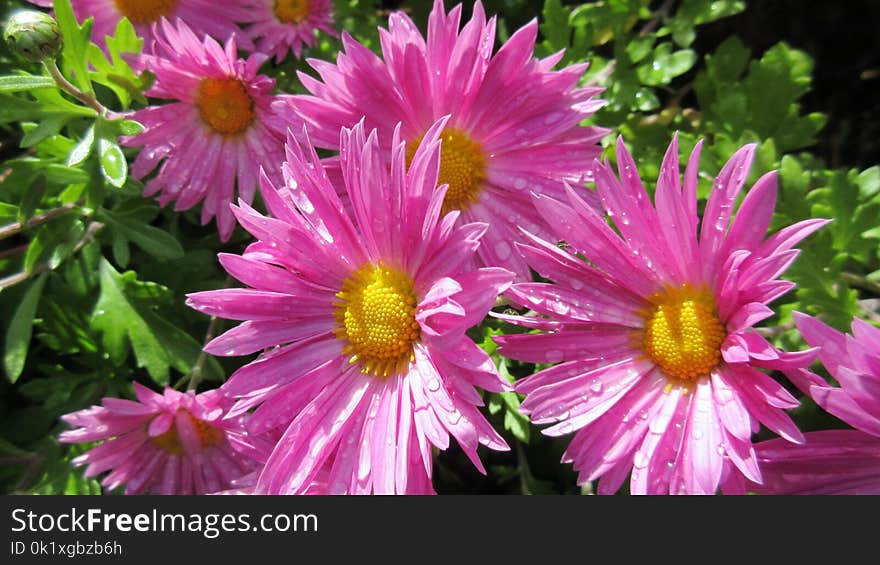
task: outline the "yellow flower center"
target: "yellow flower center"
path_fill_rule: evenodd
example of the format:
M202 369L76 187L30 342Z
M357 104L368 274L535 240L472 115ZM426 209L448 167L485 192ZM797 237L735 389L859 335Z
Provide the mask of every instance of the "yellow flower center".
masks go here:
M441 135L441 157L438 184L449 184L441 212L445 214L452 210L466 211L476 201L486 179L486 158L481 146L463 131L447 127ZM424 136L420 136L407 145L406 154L407 168Z
M182 455L185 451L182 445L175 421L165 433L149 438L157 447L173 455ZM192 417L187 413L190 420L198 435L202 449L205 449L220 442L224 438L224 434L222 430L212 427L207 423Z
M175 6L178 0L113 0L119 12L129 20L132 24L148 24L157 21L164 16L168 16Z
M721 361L720 347L726 335L724 326L718 318L713 295L706 290L698 290L688 285L657 292L649 299L653 307L644 311L645 323L641 341L642 348L646 355L659 366L670 380L693 381L708 375Z
M254 119L254 104L245 86L240 80L233 78L204 78L200 84L195 103L204 122L215 132L225 135L231 135L238 134L246 130Z
M274 13L281 22L290 24L293 23L300 23L306 19L310 12L310 0L275 0Z
M402 271L380 264L376 265L367 263L344 281L341 291L336 294L339 301L334 303L337 327L334 331L338 339L346 342L342 352L351 355L350 362L360 364L362 373L383 377L404 372L410 362L414 360L413 347L420 337L420 327L415 318L417 305L417 300L412 279Z

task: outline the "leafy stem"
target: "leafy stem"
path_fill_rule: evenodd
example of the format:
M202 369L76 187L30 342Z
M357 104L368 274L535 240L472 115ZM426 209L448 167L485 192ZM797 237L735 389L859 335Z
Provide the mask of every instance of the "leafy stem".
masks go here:
M70 203L46 211L40 214L35 215L25 222L17 222L0 227L0 240L4 239L27 229L40 225L60 216L65 214L81 205L81 203Z
M36 265L29 271L24 271L11 275L0 280L0 292L23 282L36 275L53 270L54 266L47 261ZM104 223L94 221L89 223L84 233L74 246L71 253L76 253L86 245L93 240L96 235L104 226Z
M93 95L83 92L64 77L54 60L46 60L44 65L58 86L63 90L95 110L100 116L106 118L109 114L109 110L98 101Z

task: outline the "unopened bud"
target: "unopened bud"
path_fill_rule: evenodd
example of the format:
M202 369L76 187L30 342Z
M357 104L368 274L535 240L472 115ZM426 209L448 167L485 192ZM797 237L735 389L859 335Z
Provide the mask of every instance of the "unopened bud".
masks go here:
M36 62L56 58L60 52L63 44L63 39L57 22L47 13L35 10L19 10L12 14L6 24L3 35L11 49L29 61Z

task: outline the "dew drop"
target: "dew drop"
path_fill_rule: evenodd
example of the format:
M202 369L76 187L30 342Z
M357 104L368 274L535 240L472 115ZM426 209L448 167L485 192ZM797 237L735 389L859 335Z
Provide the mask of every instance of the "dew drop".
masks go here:
M500 260L505 260L509 258L511 254L511 248L509 244L505 241L501 241L496 243L495 247L495 251L497 255Z
M545 357L548 363L557 363L562 361L564 357L563 351L554 349L549 349L546 353Z
M430 391L434 392L438 391L440 387L440 383L438 379L432 377L427 383L427 387Z

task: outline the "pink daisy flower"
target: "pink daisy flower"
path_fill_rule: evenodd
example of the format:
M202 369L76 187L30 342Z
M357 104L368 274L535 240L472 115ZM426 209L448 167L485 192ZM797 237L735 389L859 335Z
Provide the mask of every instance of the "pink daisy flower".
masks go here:
M235 221L229 208L237 184L239 197L249 204L255 195L259 167L264 166L273 179L280 178L276 170L283 157L283 138L266 124L272 115L271 105L274 80L256 72L268 56L254 53L246 60L238 59L234 39L229 39L224 48L212 38L199 39L182 21L174 25L164 20L157 28L155 54L139 56L137 65L155 74L157 80L147 92L148 96L175 101L135 111L130 117L146 127L142 133L122 140L126 146L143 147L132 167L132 175L142 179L161 164L158 174L147 182L145 196L159 194L158 201L163 206L175 201L175 210L186 210L204 200L201 215L204 224L216 215L220 236L225 242L234 229Z
M180 392L167 386L163 394L159 394L135 382L136 401L114 398L103 398L101 406L95 406L66 415L61 419L77 428L62 433L58 440L65 443L104 442L73 460L76 466L87 465L85 476L92 477L110 471L101 484L111 490L125 484L125 494L203 494L230 488L235 480L255 470L256 466L250 457L259 457L259 447L247 436L240 418L224 418L232 403L218 389L195 395L194 391Z
M468 338L465 331L481 321L514 276L501 268L475 268L473 258L487 225L456 223L458 212L441 213L446 187L437 188L440 136L447 121L440 120L426 132L407 169L407 148L396 130L390 160L384 156L375 131L365 137L363 122L341 133L341 169L352 212L348 214L307 138L304 146L290 139L283 171L286 182L279 190L264 176L260 189L272 217L265 217L243 203L233 209L241 225L258 240L242 255L220 254L224 269L251 288L234 288L189 294L188 304L203 313L245 322L206 345L206 351L219 355L242 355L269 348L259 358L236 371L222 388L240 400L232 415L255 409L248 421L248 430L257 435L278 427L284 432L256 483L257 494L302 494L318 477L328 493L432 493L432 448L447 449L450 433L479 470L485 473L477 452L479 443L501 451L509 448L477 409L483 402L474 386L497 392L510 388L486 353Z
M496 337L502 354L532 363L560 363L517 382L516 390L526 396L521 408L537 424L555 423L543 432L553 437L576 432L562 460L573 463L581 484L601 477L599 493L615 493L631 472L631 493L715 493L723 479L735 487L741 474L756 482L762 481L751 439L760 422L789 441L802 442L802 435L783 409L797 407L798 401L761 369L790 369L808 365L813 352L780 352L750 327L774 313L765 305L794 287L793 283L777 279L799 252L791 247L826 222L816 219L793 225L764 240L775 206L777 179L775 172L763 176L748 193L731 224L732 210L751 166L755 145L744 146L722 167L707 203L699 231L696 192L700 143L691 155L681 186L676 137L665 154L653 207L630 155L620 139L616 147L620 180L606 163L596 169L596 188L613 226L569 188L565 202L534 194L536 208L556 229L555 234L571 246L570 252L531 234L519 250L538 273L555 282L516 284L506 293L511 299L532 309L536 315L508 317L511 322L547 332Z
M380 29L382 59L343 32L344 53L339 53L336 64L318 60L309 61L322 80L300 73L301 82L311 95L294 96L279 103L306 121L313 141L320 147L337 150L339 127L350 127L363 118L368 129L377 129L384 155L391 154L393 129L401 122L401 137L408 142L407 164L411 161L419 140L438 118L450 115L443 137L439 181L448 186L442 211L459 210L463 222L485 222L491 226L476 254L484 266L508 266L520 279L531 280L526 263L513 250L511 242L519 238L517 225L543 235L547 226L531 205L530 191L562 198L562 180L578 186L589 178L594 159L601 153L597 142L607 133L606 129L578 125L605 103L593 98L602 88L577 88L587 64L551 70L562 57L561 52L541 60L533 56L538 26L535 20L515 32L493 57L496 18L487 20L481 2L475 2L472 19L459 31L460 4L446 14L442 0L436 0L429 18L427 41L407 15L399 11L390 16L388 29Z
M280 63L291 50L298 59L301 55L303 44L313 48L317 43L316 30L336 37L338 33L333 26L333 5L331 0L259 0L255 8L256 14L251 17L255 20L247 29L247 34L253 41L257 50L275 58Z
M118 23L124 16L132 23L139 37L145 38L143 51L148 54L153 50L154 26L163 18L173 20L178 18L184 21L193 31L200 38L206 34L225 42L235 34L239 37L239 44L246 49L252 49L251 41L243 35L237 23L250 22L253 18L252 9L249 5L252 0L235 0L219 2L212 0L71 0L72 7L77 20L81 22L90 17L94 18L92 37L97 44L104 45L104 36L113 36ZM52 8L52 0L28 0L33 3L45 7Z
M771 494L880 494L880 330L858 317L852 320L852 335L846 335L807 315L795 311L795 322L807 343L819 348L819 358L824 366L841 386L833 386L821 377L806 369L786 372L789 378L821 407L856 429L828 430L805 433L806 443L802 446L789 446L775 440L764 441L756 446L762 462L764 485L753 485L755 491Z

